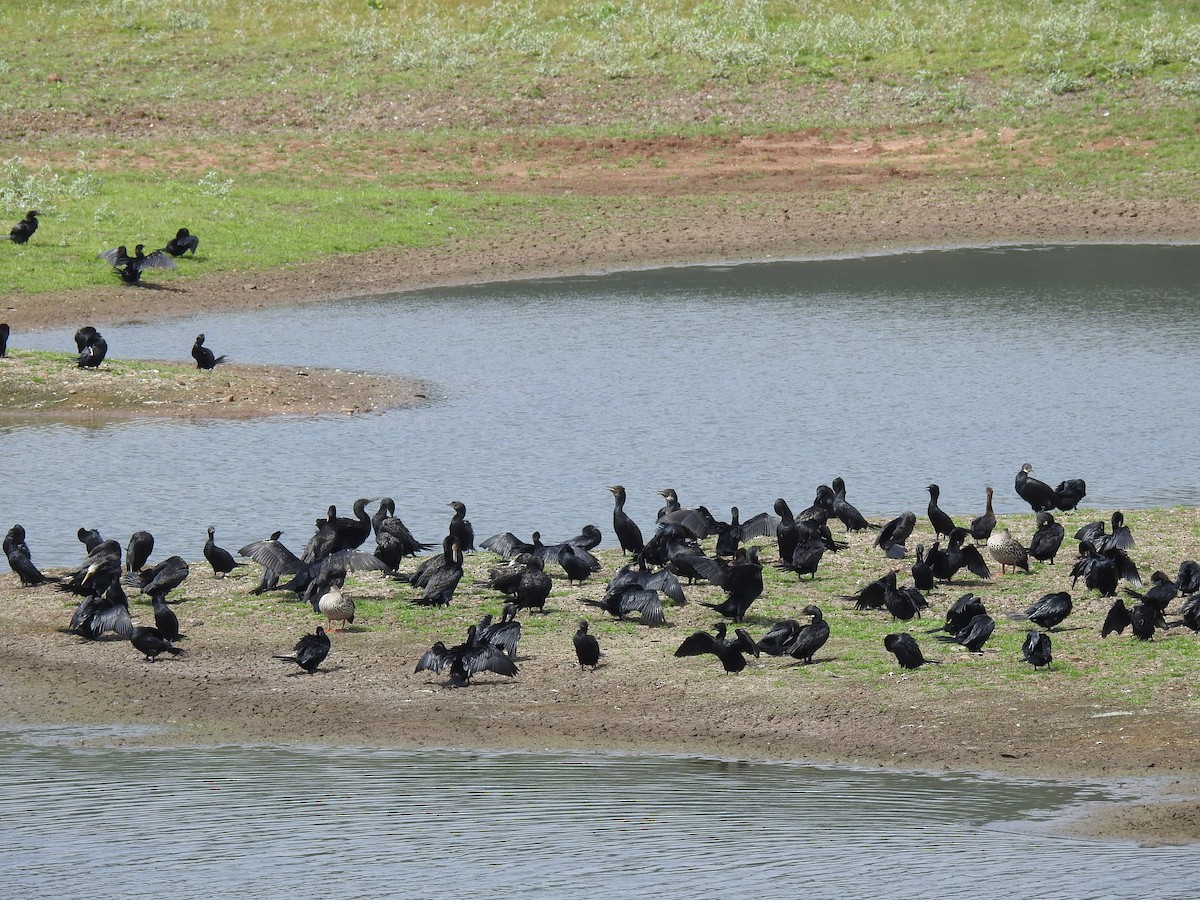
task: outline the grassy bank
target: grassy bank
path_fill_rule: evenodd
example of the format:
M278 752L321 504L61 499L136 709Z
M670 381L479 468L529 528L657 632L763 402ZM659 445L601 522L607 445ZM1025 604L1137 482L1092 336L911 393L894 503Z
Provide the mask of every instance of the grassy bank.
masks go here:
M95 254L118 244L159 246L183 223L202 238L199 258L163 280L248 268L267 269L375 250L498 240L515 230L529 231L549 209L561 220L588 221L651 184L699 202L718 202L685 183L672 188L679 140L711 151L700 166L737 152L741 137L807 131L821 140L864 140L876 149L855 161L894 191L931 200L990 192L1167 199L1194 196L1200 67L1200 11L1189 3L955 3L897 0L882 7L848 3L525 3L283 2L254 7L222 0L187 3L113 0L99 5L42 2L35 17L13 7L0 12L8 47L0 77L10 88L0 109L0 212L14 221L29 208L43 212L43 231L28 245L0 254L0 291L55 292L114 282ZM556 176L582 168L591 180L565 190ZM645 180L621 184L632 171Z

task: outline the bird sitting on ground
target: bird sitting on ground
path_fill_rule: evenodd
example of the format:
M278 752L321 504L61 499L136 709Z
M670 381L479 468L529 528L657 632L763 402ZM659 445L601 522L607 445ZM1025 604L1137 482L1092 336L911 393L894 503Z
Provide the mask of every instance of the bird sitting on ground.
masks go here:
M202 332L196 338L190 354L195 361L198 369L210 370L227 359L226 355L217 356L208 348L204 346L205 336Z
M883 644L885 650L894 654L900 666L908 670L914 670L927 663L940 664L941 660L933 660L925 658L916 640L907 632L889 634L884 637Z
M124 245L103 252L97 255L111 264L115 273L127 284L139 284L144 271L148 269L160 269L173 270L178 267L172 258L161 250L156 250L148 255L144 253L144 244L137 244L133 256L129 255Z
M578 662L581 670L588 669L595 671L603 654L596 638L589 633L589 623L585 620L580 620L578 628L573 637L573 644Z
M715 634L699 631L695 632L683 641L674 655L678 658L712 653L718 657L726 673L734 673L742 671L747 664L743 653L758 657L759 653L757 646L747 631L742 628L735 629L735 640L726 639L727 627L724 621L717 623L714 627Z
M514 660L498 647L479 640L477 636L477 626L471 625L468 629L466 639L463 643L447 648L441 640L437 642L419 659L414 672L431 671L440 674L448 665L450 669L449 686L458 687L469 685L471 678L480 673L489 671L501 675L512 677L518 674L518 668Z
M38 217L39 213L35 209L27 212L24 218L13 226L5 239L17 244L25 244L37 230L39 225Z
M293 662L310 675L318 672L321 664L327 657L331 648L331 642L323 627L318 626L314 634L306 634L300 638L294 647L294 652L290 655L277 655L272 658Z
M86 331L82 329L76 333L75 339L79 352L77 363L77 368L98 368L106 357L108 346L106 341L99 332L89 326ZM83 337L83 343L80 347L81 333Z
M1062 623L1068 615L1072 612L1073 604L1071 597L1066 591L1045 594L1020 613L1010 613L1008 618L1016 620L1029 620L1047 630L1052 630Z
M194 258L199 242L198 237L190 233L189 229L185 227L179 229L174 237L162 248L162 252L166 253L173 257L179 257L190 251Z
M133 629L129 639L134 648L143 654L145 662L155 662L157 657L164 652L177 656L184 653L183 649L174 646L160 633L156 627L142 626Z

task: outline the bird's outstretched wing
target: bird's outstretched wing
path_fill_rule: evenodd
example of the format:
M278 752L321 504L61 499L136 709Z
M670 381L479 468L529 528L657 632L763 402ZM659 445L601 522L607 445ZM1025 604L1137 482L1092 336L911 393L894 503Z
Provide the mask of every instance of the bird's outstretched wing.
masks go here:
M706 632L698 631L686 638L675 652L675 657L695 656L714 652L713 636Z

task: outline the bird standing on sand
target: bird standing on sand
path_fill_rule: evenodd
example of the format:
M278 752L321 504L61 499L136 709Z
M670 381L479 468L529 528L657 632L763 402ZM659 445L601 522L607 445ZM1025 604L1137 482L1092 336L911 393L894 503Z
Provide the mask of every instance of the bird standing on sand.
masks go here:
M183 654L183 650L172 645L155 627L142 626L134 628L130 638L131 643L135 649L144 654L144 662L155 662L158 655L165 652L175 656Z
M154 547L154 537L149 531L140 530L132 534L126 548L125 566L127 572L138 572L146 565Z
M295 663L308 674L313 674L319 671L320 664L327 658L331 648L331 642L323 627L318 626L315 634L306 634L300 638L294 647L294 652L290 655L277 655L273 658Z
M914 670L927 663L940 664L941 660L931 660L924 657L916 640L907 632L889 634L884 637L883 642L884 648L895 655L899 665L905 669Z
M573 643L575 651L581 670L589 668L593 670L598 666L602 653L596 638L589 633L589 623L585 620L580 620L578 628L573 637Z
M726 673L734 673L742 671L747 665L743 653L759 657L759 651L754 641L744 628L736 628L734 641L726 639L727 627L724 621L715 624L713 635L707 632L697 631L684 640L674 654L678 658L712 653L719 659Z
M203 554L206 560L210 563L215 577L222 578L232 572L235 568L244 564L236 560L229 551L216 545L214 537L215 527L210 525L207 529L208 538L203 547Z
M191 350L191 355L195 361L198 369L206 370L210 370L227 359L225 355L217 356L208 348L204 346L205 336L202 332L195 339L194 345Z
M106 357L108 346L106 341L99 332L89 326L87 329L82 329L76 333L75 339L79 352L77 363L77 368L98 368ZM83 342L81 346L81 335Z
M644 541L640 528L624 510L626 499L626 489L620 485L615 485L608 489L614 496L613 527L623 554L629 553L637 556L644 548Z
M1021 650L1023 659L1036 669L1050 666L1052 662L1052 648L1049 636L1035 629L1028 633Z
M945 536L949 537L957 527L950 516L939 507L940 487L936 483L932 483L926 487L930 495L930 500L927 507L927 515L937 537Z
M7 346L11 331L10 326L6 323L0 323L0 358L6 357L7 353Z
M5 239L17 244L25 244L37 230L39 225L37 210L32 210L27 212L24 218L13 226Z
M518 668L514 660L495 644L489 644L478 639L476 624L468 627L466 641L448 649L441 640L437 642L419 660L414 672L426 670L441 673L448 665L450 669L449 687L459 687L468 685L472 677L481 672L489 671L512 678L518 674Z

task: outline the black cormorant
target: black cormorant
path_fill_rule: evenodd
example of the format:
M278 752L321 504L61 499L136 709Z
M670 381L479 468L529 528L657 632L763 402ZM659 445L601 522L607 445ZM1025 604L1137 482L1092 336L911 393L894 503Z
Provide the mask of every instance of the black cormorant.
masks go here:
M620 485L609 487L614 496L614 502L613 521L614 531L623 554L640 554L644 547L644 540L640 529L624 510L626 499L626 492L624 487Z
M573 643L577 659L581 669L595 669L599 664L602 653L597 639L589 633L589 623L585 620L580 620L578 628L573 637Z
M161 250L173 257L178 257L190 251L193 257L198 247L199 241L198 237L190 233L189 228L179 228L176 234Z
M206 336L202 333L196 336L194 344L191 350L191 356L195 360L197 369L210 370L227 359L225 354L217 356L208 348L204 346Z
M886 650L894 654L900 666L908 670L914 670L927 663L940 663L940 660L933 660L925 658L915 638L907 632L887 634L883 640L883 645Z
M13 226L5 239L17 244L25 244L37 230L39 225L38 217L39 213L35 210L31 210L26 213L25 217Z
M306 634L300 638L294 647L294 652L290 655L277 655L273 658L293 662L310 675L318 672L321 664L327 657L330 651L331 643L323 627L318 626L314 634Z

